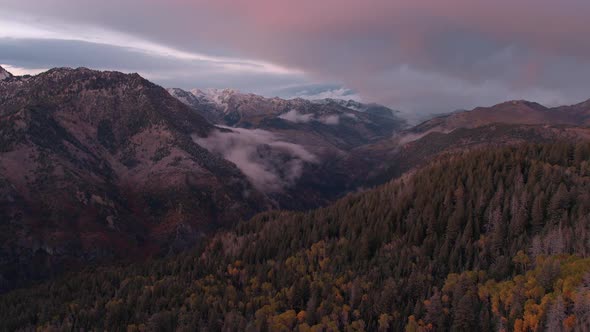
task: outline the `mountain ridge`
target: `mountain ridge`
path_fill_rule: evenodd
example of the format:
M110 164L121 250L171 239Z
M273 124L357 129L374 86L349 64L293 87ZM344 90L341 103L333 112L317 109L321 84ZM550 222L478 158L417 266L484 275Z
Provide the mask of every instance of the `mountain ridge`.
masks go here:
M257 117L272 116L279 116L294 110L300 111L303 115L313 113L317 117L321 112L340 113L352 117L358 113L365 113L390 119L395 119L400 122L401 127L406 122L399 117L400 113L378 104L365 104L351 100L347 101L334 99L310 100L300 98L284 99L277 97L269 98L250 93L242 93L233 89L208 89L204 90L196 89L188 91L174 88L168 90L171 94L188 105L199 111L204 111L203 106L215 106L213 113L217 112L217 118L212 122L233 126L239 125L240 118L253 119L256 126Z
M0 67L0 80L5 80L5 79L13 77L13 75L2 67L1 65Z
M570 105L551 107L546 107L538 103L524 100L513 100L504 102L488 107L478 107L468 111L455 112L445 115L441 115L429 120L425 121L411 129L410 132L417 133L431 132L435 131L442 132L448 132L458 128L475 128L495 123L533 125L578 125L586 126L590 125L590 100Z

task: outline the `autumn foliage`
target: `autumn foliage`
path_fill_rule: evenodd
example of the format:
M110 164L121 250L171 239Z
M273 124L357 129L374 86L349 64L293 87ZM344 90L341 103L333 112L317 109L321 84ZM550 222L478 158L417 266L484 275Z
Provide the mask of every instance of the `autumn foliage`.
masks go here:
M15 291L0 297L0 326L7 330L25 327L122 331L167 330L202 331L442 331L518 331L561 330L581 331L590 324L590 247L590 144L557 143L550 145L529 145L459 153L445 156L416 172L369 191L350 195L325 208L306 212L279 211L262 214L229 230L218 234L192 251L143 264L101 267L75 273L32 288Z

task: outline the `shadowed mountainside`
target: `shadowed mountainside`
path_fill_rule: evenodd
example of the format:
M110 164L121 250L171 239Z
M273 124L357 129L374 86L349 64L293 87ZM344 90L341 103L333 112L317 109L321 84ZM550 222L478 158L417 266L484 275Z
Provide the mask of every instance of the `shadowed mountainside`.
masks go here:
M29 277L42 277L70 262L99 260L172 250L194 244L198 235L222 225L228 225L267 208L270 204L264 195L257 191L235 165L215 155L193 142L192 136L205 137L214 129L207 121L171 96L163 89L134 74L60 68L31 77L8 77L0 82L0 215L2 234L0 245L0 265L2 288Z

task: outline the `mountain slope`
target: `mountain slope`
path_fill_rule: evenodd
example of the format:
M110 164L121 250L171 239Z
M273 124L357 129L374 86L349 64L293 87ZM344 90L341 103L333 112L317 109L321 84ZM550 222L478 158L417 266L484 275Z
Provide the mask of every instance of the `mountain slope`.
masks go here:
M241 171L231 163L210 153L193 141L193 137L206 137L214 129L211 124L167 93L164 89L147 81L136 74L129 75L113 72L99 72L81 68L75 69L59 68L31 77L18 77L0 82L0 210L2 233L0 244L0 268L2 288L10 287L22 279L42 277L71 263L152 254L194 244L205 231L233 223L270 206L265 196L254 189Z
M360 169L359 165L365 165L364 170L350 176L359 184L373 185L382 183L407 171L425 164L430 160L441 154L484 147L493 147L511 145L522 143L548 143L561 140L579 141L590 139L589 119L590 103L586 102L570 106L548 108L536 103L524 101L510 101L486 108L480 107L470 111L455 112L426 121L418 125L396 133L392 138L380 140L357 148L343 164L348 168L354 170Z
M590 102L585 102L574 105L549 108L534 102L520 100L506 102L490 107L479 107L470 111L456 112L429 120L411 129L409 133L417 137L425 135L432 132L438 132L447 133L459 128L477 128L495 123L502 124L537 125L555 125L586 126L590 125Z
M0 80L5 80L5 79L13 77L13 75L9 72L0 66Z
M347 100L339 99L327 98L323 99L313 100L314 103L323 104L327 104L334 103L346 108L359 112L372 114L377 115L384 117L394 118L396 117L401 118L401 112L394 110L382 105L374 103L368 103L368 104L353 100Z
M349 196L326 208L304 213L281 212L265 213L213 238L204 249L142 266L100 268L27 290L17 291L0 298L1 321L7 329L31 327L120 330L124 329L157 329L206 330L291 330L295 329L370 330L414 330L419 329L492 331L501 328L514 329L524 313L540 313L536 319L538 326L553 326L552 315L570 317L571 323L582 327L588 311L577 311L588 294L581 277L590 274L588 261L566 256L573 253L584 256L590 255L588 217L590 210L590 144L564 144L528 145L455 154L434 162L430 166L368 192ZM545 316L547 301L561 293L566 304ZM509 289L516 287L510 280L532 291L527 293L502 293L494 284ZM537 284L525 284L519 276L525 273L539 276ZM513 310L509 313L495 301L500 301Z
M397 177L406 172L426 164L441 155L476 149L516 145L526 143L551 143L557 141L563 141L578 142L590 139L590 128L570 126L532 125L506 124L497 123L475 128L458 128L448 133L432 132L417 139L406 132L393 139L383 141L361 147L344 163L354 170L359 170L362 164L368 171L362 171L350 175L360 184L377 185Z

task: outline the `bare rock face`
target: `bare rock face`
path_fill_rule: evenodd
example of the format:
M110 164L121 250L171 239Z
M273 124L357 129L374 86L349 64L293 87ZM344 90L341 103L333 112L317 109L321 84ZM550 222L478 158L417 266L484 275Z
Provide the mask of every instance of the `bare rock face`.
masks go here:
M45 277L67 265L99 260L145 256L183 248L196 242L203 233L220 226L234 223L271 206L266 196L257 191L236 166L196 144L192 137L207 137L214 128L208 121L171 96L162 88L147 81L136 74L60 68L31 77L14 77L0 81L0 290L16 286L19 280Z

